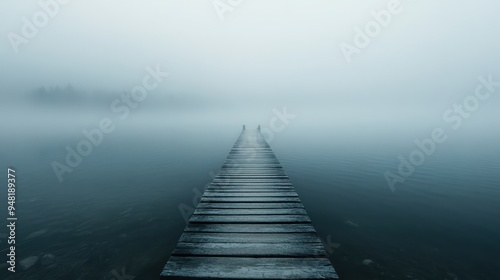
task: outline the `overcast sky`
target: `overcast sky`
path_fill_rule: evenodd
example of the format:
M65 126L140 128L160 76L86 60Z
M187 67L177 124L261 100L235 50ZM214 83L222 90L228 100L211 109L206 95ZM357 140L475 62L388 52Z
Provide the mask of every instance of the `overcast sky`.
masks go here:
M147 66L159 65L171 75L158 91L159 95L172 94L201 102L246 102L250 104L271 103L275 106L286 105L298 107L326 107L331 110L362 113L366 108L381 107L393 117L396 110L421 112L432 107L437 114L474 91L479 75L491 74L500 80L500 37L496 34L500 25L500 2L492 0L466 1L400 1L398 11L365 48L361 48L347 60L340 47L343 42L354 46L355 28L365 29L365 25L374 19L372 13L388 9L391 1L244 0L223 14L223 21L214 7L214 2L230 5L231 1L195 0L70 0L33 36L18 46L19 53L15 53L11 37L13 33L22 37L23 16L33 23L33 16L42 9L37 1L4 0L0 2L0 32L4 38L0 44L1 86L2 94L15 94L37 87L70 84L88 90L127 90L140 82Z

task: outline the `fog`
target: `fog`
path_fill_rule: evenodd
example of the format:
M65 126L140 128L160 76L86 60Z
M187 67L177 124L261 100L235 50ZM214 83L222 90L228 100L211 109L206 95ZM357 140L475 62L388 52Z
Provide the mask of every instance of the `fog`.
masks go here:
M0 2L1 32L5 36L0 45L2 108L3 113L14 110L19 112L15 104L32 104L29 114L19 114L19 119L40 114L57 114L54 108L70 110L59 118L75 115L78 110L50 100L43 106L33 101L32 93L41 87L63 89L69 85L84 96L73 103L88 105L81 110L99 118L110 111L110 104L120 94L140 85L148 67L159 67L170 74L140 105L136 112L148 113L160 120L170 113L184 114L193 121L212 123L267 123L275 110L285 108L297 116L297 123L304 126L332 124L357 124L374 125L400 123L415 125L441 123L443 113L455 103L462 103L465 97L473 94L480 76L500 79L499 37L494 35L495 28L500 25L498 14L500 6L496 1L457 2L453 1L313 1L238 1L220 17L214 5L217 1L156 0L136 1L75 1L58 5L59 9L33 37L15 46L8 34L22 35L25 17L32 22L35 14L43 10L37 1L20 1L8 0ZM399 3L398 14L392 14L389 23L375 36L371 37L368 46L351 55L349 63L340 46L345 43L355 46L356 27L365 30L365 25L374 19L372 12L379 13L395 2ZM480 123L493 123L500 98L498 94L481 103L480 109L470 121Z
M0 150L0 166L16 170L18 224L16 260L36 260L30 270L4 276L7 262L0 265L0 280L115 279L118 271L125 272L137 279L157 279L188 221L184 205L196 207L202 191L213 179L243 127L260 129L278 158L304 204L320 238L328 242L328 255L342 279L500 279L498 272L500 197L500 115L500 35L500 2L492 0L462 1L354 0L0 0L0 8ZM258 173L255 190L272 191L282 172L275 169L277 176ZM244 167L236 173L233 187L247 181ZM254 197L251 181L242 196ZM51 266L44 265L47 254L58 260ZM8 196L6 188L0 195L1 206ZM0 244L7 244L7 234L0 234ZM9 180L9 206L11 202L11 185Z

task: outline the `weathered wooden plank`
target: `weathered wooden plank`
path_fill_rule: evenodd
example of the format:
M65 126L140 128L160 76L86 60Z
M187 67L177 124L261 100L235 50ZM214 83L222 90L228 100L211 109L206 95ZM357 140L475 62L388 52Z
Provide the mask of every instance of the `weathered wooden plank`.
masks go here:
M259 182L263 181L266 182L266 180L270 182L288 182L290 178L286 175L216 175L214 179L214 183L215 183L219 180L224 180L220 178L226 177L233 177L233 180L240 180L243 182ZM248 178L238 178L240 177L250 177Z
M216 257L180 257L172 256L161 273L161 277L170 277L162 279L176 279L170 276L183 277L177 279L246 279L250 280L265 279L339 279L331 264L327 258L238 258Z
M258 178L262 176L267 177L288 177L285 173L284 171L276 170L274 170L252 171L252 172L240 169L235 169L231 170L220 170L216 177L218 176L222 177L231 176L235 177L238 176L250 177L254 178L256 177Z
M249 174L251 175L218 175L213 179L216 180L243 180L247 179L254 180L262 180L266 179L273 180L288 180L289 178L288 176L284 175L255 175Z
M240 148L234 147L230 150L230 154L233 153L233 154L244 153L264 153L264 154L273 152L271 148L264 147L260 148Z
M287 234L277 233L269 234L271 233L222 233L190 232L184 232L178 242L191 243L283 243L284 241L292 243L322 243L315 233L291 233Z
M260 186L239 186L241 187L235 186L211 186L206 189L206 191L227 191L231 192L231 191L252 192L267 192L265 191L272 192L293 191L295 191L294 187L288 186L264 187Z
M202 195L205 197L298 197L297 193L293 191L283 192L259 192L261 193L255 192L227 192L207 191Z
M209 192L232 193L256 193L254 194L263 193L276 193L285 192L296 193L294 189L292 188L277 188L269 189L249 188L250 189L245 188L241 189L233 188L209 188L205 191Z
M200 202L207 203L226 203L247 202L257 203L276 202L300 202L300 199L297 197L202 197L200 201Z
M256 169L260 168L264 169L271 168L278 169L282 169L282 166L278 163L279 164L273 163L266 163L262 164L250 163L233 163L227 162L222 165L222 168L237 168L246 169L244 168L252 169Z
M284 234L282 243L189 243L179 242L171 255L180 256L220 256L243 257L328 257L321 242L311 243L293 243L288 240L286 235Z
M220 167L222 168L218 171L221 172L231 172L238 171L252 173L271 172L277 172L284 173L284 170L281 168L270 167L266 168L261 167L257 168L253 167L240 167L236 166L234 167Z
M222 169L218 172L217 176L272 176L286 176L285 172L283 170L275 169L265 169L257 170L253 169L233 168L229 169L225 168L227 169Z
M257 150L271 150L271 148L267 147L254 147L250 149ZM246 148L238 147L237 148L236 143L231 150L247 150L250 148Z
M235 184L254 183L271 184L288 183L289 179L239 179L224 179L216 178L212 181L217 184L224 183Z
M214 186L210 185L206 190L212 189L217 190L229 190L229 191L233 190L237 190L262 191L266 191L264 190L272 191L293 190L294 190L293 186L280 185L276 186L271 186L253 185L255 186L247 185L240 186L236 185L237 186L233 185L219 186L221 185Z
M280 162L276 159L233 159L228 159L223 163L226 164L269 164L280 164Z
M238 209L209 209L197 208L194 213L194 215L305 215L307 214L304 208L291 208L279 209L281 208L275 209Z
M279 159L278 159L274 156L261 155L257 155L253 154L255 155L234 155L227 157L225 161L223 162L226 164L249 164L258 162L262 162L268 164L274 164L279 163Z
M279 163L278 159L274 157L255 157L257 156L251 157L238 157L232 156L234 157L228 157L225 162L225 163L229 163L230 162L234 164L237 163L263 163L272 164Z
M235 188L209 188L205 191L212 193L214 192L219 193L235 193L233 194L242 193L253 193L257 194L262 193L282 193L280 192L296 193L294 189L292 188L277 188L269 189L249 188L251 189L245 188L241 189Z
M263 188L250 188L242 187L244 188L218 187L210 187L205 190L211 192L228 192L232 193L241 192L246 193L244 192L253 193L261 193L270 192L268 193L277 192L284 192L288 191L290 192L295 191L294 188L288 187L283 187Z
M263 151L250 150L246 151L236 151L232 150L232 154L231 151L228 155L228 158L235 157L241 157L248 158L257 157L272 158L276 158L276 156L272 153L267 152Z
M186 227L185 232L192 232L215 233L281 233L316 233L315 229L313 228L311 224L190 224Z
M274 157L274 153L269 149L265 151L261 150L251 149L241 150L231 149L231 151L229 151L229 155L227 156L232 156L240 154L244 154L247 158L247 156L258 155L265 155Z
M222 186L220 187L226 186L241 187L245 186L252 187L266 187L283 186L287 186L292 187L293 185L288 181L281 181L279 182L274 182L270 183L264 182L242 182L238 183L232 182L213 182L209 185L212 186Z
M239 157L234 156L232 157L228 157L225 162L226 163L228 163L230 160L232 164L237 163L258 163L258 162L270 164L273 163L279 163L279 161L277 158L273 157L259 157L255 156L251 157L243 157L237 156Z
M212 188L213 189L222 189L220 190L228 189L243 190L241 189L260 190L264 191L266 190L273 191L279 189L289 189L293 191L294 187L290 185L241 185L229 184L227 185L210 185L205 189L207 190Z
M293 208L303 208L302 203L296 203L298 202L290 203L285 202L267 203L208 203L200 202L197 207L198 210L204 208L209 209L213 208L222 209L273 209L278 208L276 209Z
M246 153L256 153L269 154L273 154L271 149L267 147L262 147L266 149L258 149L257 147L251 148L240 149L236 148L233 147L230 152L229 154ZM264 143L263 141L262 143Z
M232 149L228 155L229 157L234 156L242 156L246 157L257 156L264 156L275 157L274 153L273 152L268 150L266 151L250 149L251 150L236 150Z
M271 146L261 146L255 145L252 147L246 147L236 145L232 147L231 152L260 152L265 153L271 151L273 150L269 147ZM261 144L264 144L262 141ZM235 144L237 144L236 142Z
M273 151L270 149L261 150L255 149L232 149L229 153L230 155L241 154L252 154L256 153L259 154L263 154L274 155Z
M274 170L283 171L284 169L278 164L269 163L265 164L258 164L260 165L249 163L240 165L237 161L233 163L227 163L225 164L229 166L221 166L221 169L239 169L251 171L254 170Z
M189 220L190 223L310 223L311 221L308 215L304 215L192 215Z

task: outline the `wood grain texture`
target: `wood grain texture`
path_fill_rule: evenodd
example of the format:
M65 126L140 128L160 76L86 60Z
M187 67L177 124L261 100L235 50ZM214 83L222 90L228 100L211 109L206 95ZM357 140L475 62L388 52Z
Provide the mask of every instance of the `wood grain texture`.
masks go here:
M327 258L239 258L217 257L182 257L172 256L168 262L161 274L162 279L247 279L251 280L264 279L339 279L330 262Z
M296 208L303 208L303 205L300 203L202 203L204 202L198 204L198 209L202 208L223 209L275 209Z
M188 224L184 232L194 232L217 233L288 233L316 233L315 229L313 228L311 224Z
M212 191L206 190L203 196L204 197L298 197L297 193L295 191L269 192L226 192Z
M188 222L193 223L253 223L251 224L260 223L311 223L309 216L305 215L192 215Z
M278 202L300 202L300 199L297 197L202 197L200 201L203 203L231 203L242 202L255 203Z
M307 232L292 234L268 233L216 233L184 232L178 242L191 243L283 243L285 237L287 242L294 243L322 243L314 232Z
M303 257L327 257L322 242L310 243L291 243L286 236L282 236L283 243L266 243L262 242L246 243L189 243L179 242L171 255L180 256L217 256L240 257L264 257L268 258L275 257L288 257L292 258Z
M219 209L221 208L211 209L197 208L194 213L194 215L307 215L305 209L301 208L288 208L266 209L259 208L255 209Z

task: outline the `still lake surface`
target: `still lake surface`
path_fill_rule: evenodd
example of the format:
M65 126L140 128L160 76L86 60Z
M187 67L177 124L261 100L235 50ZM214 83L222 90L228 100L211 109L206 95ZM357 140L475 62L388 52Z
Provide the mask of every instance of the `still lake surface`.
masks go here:
M293 124L282 132L276 133L270 144L293 183L321 238L332 245L329 249L330 259L342 279L481 279L500 279L500 241L500 149L498 136L484 137L464 129L452 135L402 184L397 184L395 192L391 192L383 175L386 170L396 172L399 154L408 155L415 147L413 139L427 136L429 130L379 130L372 127L306 127ZM212 180L210 174L218 170L241 130L237 124L213 126L191 122L180 125L178 121L155 123L137 119L115 129L72 173L64 175L64 181L60 183L52 170L51 161L64 162L66 145L75 146L82 138L80 126L62 125L57 129L18 128L1 138L2 165L15 167L17 171L17 261L32 256L54 255L56 259L52 265L42 265L40 261L28 270L7 275L4 260L1 269L1 280L100 279L156 279L185 227L185 221L179 210L181 203L194 208L197 192ZM6 235L3 229L0 234L2 257L5 261ZM0 194L1 201L6 201L6 191ZM367 259L374 261L371 265L362 264ZM3 221L7 212L2 210Z

